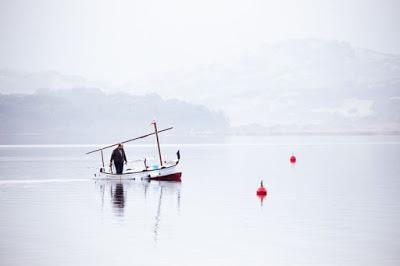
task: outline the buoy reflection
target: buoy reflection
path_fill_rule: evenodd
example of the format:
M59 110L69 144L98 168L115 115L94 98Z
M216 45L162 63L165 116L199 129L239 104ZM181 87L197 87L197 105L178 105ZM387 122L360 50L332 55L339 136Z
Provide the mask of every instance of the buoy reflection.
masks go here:
M263 201L267 194L267 191L263 184L263 182L261 179L260 186L257 190L256 193L257 196L260 200L261 206L263 205Z

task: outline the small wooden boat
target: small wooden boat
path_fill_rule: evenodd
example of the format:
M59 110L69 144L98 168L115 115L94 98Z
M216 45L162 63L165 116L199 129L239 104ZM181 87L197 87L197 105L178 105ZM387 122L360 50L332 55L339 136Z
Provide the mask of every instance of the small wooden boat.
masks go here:
M113 147L118 145L119 143L114 144L91 151L85 154L97 152L101 152L102 166L97 174L95 174L95 179L108 180L127 180L150 181L154 180L159 181L166 181L181 182L182 171L181 173L178 168L180 157L180 153L178 149L177 154L177 160L168 162L162 160L161 152L158 134L159 133L172 129L172 127L160 130L157 130L157 126L155 121L151 122L154 126L154 132L135 138L121 142L119 142L122 144L153 135L156 136L158 151L160 165L147 166L145 158L144 160L144 166L140 169L127 169L124 173L120 174L113 173L111 167L108 173L105 168L104 161L103 150Z
M133 169L127 169L124 173L120 174L116 174L111 172L106 172L104 168L100 168L100 173L95 174L95 178L99 179L122 180L147 180L152 181L150 180L165 181L171 181L180 182L182 173L178 169L179 160L180 155L178 150L177 154L179 158L175 162L165 163L160 167L146 167L142 170L136 171Z

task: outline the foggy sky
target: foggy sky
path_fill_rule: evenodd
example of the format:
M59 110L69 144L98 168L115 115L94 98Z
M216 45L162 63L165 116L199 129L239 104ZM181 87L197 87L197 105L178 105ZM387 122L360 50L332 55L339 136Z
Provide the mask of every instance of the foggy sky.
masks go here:
M114 1L96 0L81 1L77 0L56 1L52 0L0 0L0 68L22 69L29 71L55 70L65 74L80 75L90 80L102 81L111 84L118 85L133 81L136 77L229 60L246 51L250 51L263 44L293 38L318 38L345 41L355 46L372 49L383 52L400 54L400 36L398 28L400 24L400 2L395 0L351 0L319 1L303 0L245 1L205 0L199 1L177 0L168 1L156 0L141 1L121 0Z

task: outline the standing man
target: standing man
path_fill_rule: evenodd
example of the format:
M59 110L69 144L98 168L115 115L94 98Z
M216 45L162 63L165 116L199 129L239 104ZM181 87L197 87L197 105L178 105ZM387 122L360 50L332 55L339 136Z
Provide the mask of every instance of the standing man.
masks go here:
M114 163L117 175L118 174L122 174L123 170L123 164L125 161L125 165L127 163L127 159L122 144L118 144L118 146L117 148L113 150L110 161L110 167L112 167L112 161L114 161Z

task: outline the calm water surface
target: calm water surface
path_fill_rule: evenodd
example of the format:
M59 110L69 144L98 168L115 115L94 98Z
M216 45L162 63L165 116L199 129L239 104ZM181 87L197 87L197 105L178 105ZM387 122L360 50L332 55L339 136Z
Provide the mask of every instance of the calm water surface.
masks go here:
M165 157L173 160L177 149L181 150L183 183L142 182L101 182L91 179L99 166L99 155L83 155L93 146L0 146L0 265L395 265L400 265L400 163L400 136L306 136L300 137L274 137L234 138L213 144L169 144L162 147ZM151 145L126 146L128 160L156 155L156 148ZM262 203L254 194L262 178L269 193ZM289 163L289 157L293 152L299 160L294 166Z

